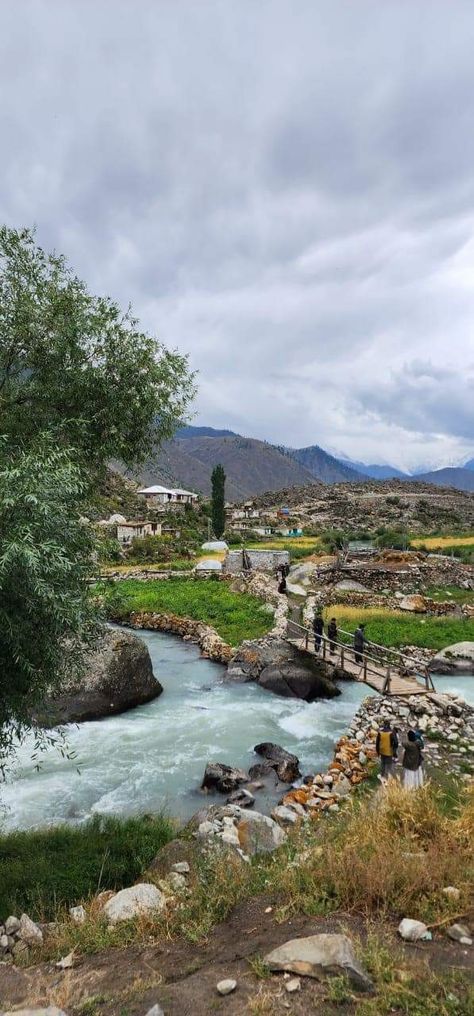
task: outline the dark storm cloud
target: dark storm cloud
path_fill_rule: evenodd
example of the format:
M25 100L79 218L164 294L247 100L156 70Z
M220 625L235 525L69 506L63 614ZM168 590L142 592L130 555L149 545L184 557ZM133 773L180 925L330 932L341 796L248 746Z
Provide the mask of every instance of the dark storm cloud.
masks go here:
M187 350L200 373L199 419L289 444L321 442L358 457L451 460L471 451L474 442L471 404L474 228L474 9L470 0L409 0L298 0L200 0L19 0L0 6L2 163L1 217L13 225L37 224L40 243L63 251L94 290L109 292L125 305L131 300L144 325L171 345Z

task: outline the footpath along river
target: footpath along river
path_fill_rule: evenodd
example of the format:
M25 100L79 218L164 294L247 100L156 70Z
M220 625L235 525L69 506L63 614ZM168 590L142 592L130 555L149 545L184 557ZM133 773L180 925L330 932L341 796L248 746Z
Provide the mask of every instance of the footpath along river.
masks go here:
M81 822L95 814L136 814L161 811L183 819L207 803L226 800L221 796L204 796L198 791L207 760L214 760L248 768L256 759L252 747L262 740L272 740L299 755L302 773L314 772L328 765L336 739L344 732L368 690L366 686L344 681L341 694L337 699L310 703L276 697L253 684L223 683L225 668L200 657L198 647L166 634L142 631L136 633L149 647L155 673L165 690L157 700L118 716L68 727L67 745L76 752L78 768L53 749L44 754L40 772L35 772L29 742L22 746L17 767L10 782L2 787L0 798L0 824L3 829L29 828L65 822ZM474 677L435 678L437 689L457 692L474 704ZM257 807L268 808L278 795L257 800Z

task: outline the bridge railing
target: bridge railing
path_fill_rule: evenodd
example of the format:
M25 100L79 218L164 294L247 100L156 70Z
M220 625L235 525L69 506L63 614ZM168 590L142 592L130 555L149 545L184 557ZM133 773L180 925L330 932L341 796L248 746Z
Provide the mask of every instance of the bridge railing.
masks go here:
M353 644L354 634L338 628L338 637L335 641L324 634L315 637L314 631L301 625L289 619L287 626L287 632L288 638L292 638L302 642L304 648L309 650L311 644L320 639L321 658L331 657L331 662L338 658L342 669L347 660L361 666L361 679L365 681L370 674L381 678L381 668L385 673L384 692L390 693L391 680L393 673L407 677L411 676L422 681L425 685L426 690L435 690L430 673L425 664L417 661L397 651L366 641L366 647L360 652L356 651ZM350 638L352 642L343 641L339 638L340 634Z

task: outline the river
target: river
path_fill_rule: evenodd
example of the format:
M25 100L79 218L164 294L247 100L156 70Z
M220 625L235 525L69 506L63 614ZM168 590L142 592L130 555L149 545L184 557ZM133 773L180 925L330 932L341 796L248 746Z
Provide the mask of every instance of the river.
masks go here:
M155 672L165 691L153 702L113 717L68 728L67 745L77 753L75 765L52 749L43 754L41 769L36 773L31 757L31 742L21 747L17 766L10 782L1 788L1 803L6 809L1 822L3 829L30 828L64 822L81 822L95 814L133 814L162 811L184 819L204 805L225 798L205 796L198 790L208 759L248 768L256 760L252 746L263 740L275 741L300 757L302 773L317 771L329 763L336 738L344 732L368 689L353 682L343 682L341 697L310 703L280 698L252 684L223 683L224 667L201 658L197 646L158 632L136 632L147 643ZM474 679L469 677L436 678L437 689L457 691L474 704ZM271 797L257 798L257 807L269 808Z

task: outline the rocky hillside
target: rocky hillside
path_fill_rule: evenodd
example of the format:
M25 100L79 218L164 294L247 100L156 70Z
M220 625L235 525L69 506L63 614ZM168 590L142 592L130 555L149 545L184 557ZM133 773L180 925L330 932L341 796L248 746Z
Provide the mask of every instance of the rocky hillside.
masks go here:
M470 492L474 492L474 470L471 468L454 468L450 467L419 475L415 478L420 482L434 484L438 486L451 487L461 490Z
M339 460L325 451L317 445L313 445L299 449L288 449L288 452L294 460L307 469L319 480L325 483L348 482L360 482L362 474L355 469Z

